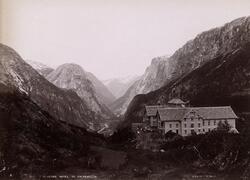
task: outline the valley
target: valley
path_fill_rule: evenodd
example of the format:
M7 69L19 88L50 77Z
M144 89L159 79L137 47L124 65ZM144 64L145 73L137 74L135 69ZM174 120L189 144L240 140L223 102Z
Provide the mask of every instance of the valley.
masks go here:
M39 62L25 60L12 48L0 43L0 179L32 179L66 178L79 179L83 178L112 179L213 179L250 179L250 115L250 17L243 17L232 21L220 27L203 32L185 44L172 55L154 57L142 76L134 76L104 80L100 80L91 72L76 63L63 63L56 68L52 68ZM234 119L236 123L237 133L230 131L231 127L219 126L204 133L192 134L185 137L177 133L170 131L163 134L153 127L133 129L133 125L145 123L145 106L151 106L166 107L171 99L183 99L182 103L189 107L187 115L195 107L202 107L227 106L235 112ZM144 149L139 145L145 142L157 148ZM149 142L140 134L149 134ZM198 115L198 120L205 118ZM228 114L224 110L221 114ZM157 109L156 116L160 115ZM169 108L178 108L174 106Z

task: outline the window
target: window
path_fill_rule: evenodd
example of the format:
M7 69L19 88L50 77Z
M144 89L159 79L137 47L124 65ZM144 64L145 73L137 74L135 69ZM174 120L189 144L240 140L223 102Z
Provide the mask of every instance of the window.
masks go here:
M198 132L201 132L201 129L198 129Z
M178 134L178 130L176 130L176 134Z
M205 121L203 121L203 126L205 126Z
M184 133L187 134L187 130L184 130Z
M169 124L169 127L172 128L172 124Z
M205 129L203 129L203 132L205 132Z
M208 132L210 132L210 128L209 127Z
M208 121L208 126L210 126L210 121Z
M190 127L193 128L194 128L194 124L192 122Z
M198 127L201 127L201 125L202 124L198 123Z
M161 127L164 127L164 122L161 122Z
M214 120L214 125L216 125L216 120Z
M195 120L193 119L195 118L191 117L191 121Z
M187 124L185 122L184 127L185 128L187 128Z
M176 128L178 128L178 124L176 124Z
M184 118L184 121L186 121L186 118Z

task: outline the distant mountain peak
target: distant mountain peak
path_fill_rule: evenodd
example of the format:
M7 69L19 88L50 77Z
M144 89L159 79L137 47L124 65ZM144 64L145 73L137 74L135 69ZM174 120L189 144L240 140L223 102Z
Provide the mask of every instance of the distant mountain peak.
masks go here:
M54 69L40 62L35 61L31 60L26 60L26 62L34 68L34 69L38 71L38 73L45 77L46 76L54 70Z
M97 94L94 84L91 82L92 76L90 78L90 75L86 72L84 70L81 66L73 63L66 63L61 65L57 68L57 69L50 73L46 78L52 83L58 87L67 89L71 89L77 93L87 104L88 107L93 111L99 114L105 118L109 118L113 115L111 112L101 100Z
M40 62L31 60L24 60L29 64L35 69L40 70L46 68L52 68Z
M56 119L74 125L88 128L90 122L95 121L97 117L95 113L88 108L85 101L84 101L74 92L65 90L57 87L52 84L39 74L38 71L28 64L11 48L0 43L0 83L6 85L9 89L13 89L25 94L44 111Z
M135 81L136 81L141 77L137 75L130 75L125 77L115 78L111 79L103 80L103 82L114 95L114 96L118 98L124 95L124 94L128 89L129 87L133 85Z

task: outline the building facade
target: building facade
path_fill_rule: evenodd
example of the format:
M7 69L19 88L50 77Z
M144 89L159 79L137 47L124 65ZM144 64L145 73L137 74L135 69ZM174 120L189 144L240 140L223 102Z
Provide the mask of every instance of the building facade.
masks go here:
M182 136L187 136L193 133L199 134L208 132L218 127L219 122L227 122L233 130L237 132L235 122L238 117L236 115L230 106L212 107L185 107L184 104L174 106L146 106L144 115L143 122L148 124L150 127L155 128L161 130L164 134L171 131Z

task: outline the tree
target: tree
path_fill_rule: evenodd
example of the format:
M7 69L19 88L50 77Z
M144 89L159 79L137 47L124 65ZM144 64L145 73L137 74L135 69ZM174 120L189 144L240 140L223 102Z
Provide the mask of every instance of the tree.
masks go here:
M225 132L229 132L232 127L231 126L228 122L227 120L223 122L221 121L219 121L218 126L216 130L218 131Z

